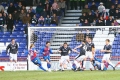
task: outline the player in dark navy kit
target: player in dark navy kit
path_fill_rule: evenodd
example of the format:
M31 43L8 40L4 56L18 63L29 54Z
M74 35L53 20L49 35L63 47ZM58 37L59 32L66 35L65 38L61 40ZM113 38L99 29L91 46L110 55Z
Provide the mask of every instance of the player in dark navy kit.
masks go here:
M72 68L72 65L69 58L69 54L71 51L75 51L69 47L68 48L68 44L66 42L62 45L64 46L61 46L58 52L62 53L61 54L60 65L62 72L64 69L64 63L67 62L68 63L70 68Z
M103 70L104 63L103 65L104 61L107 61L109 64L110 65L114 68L112 69L115 70L115 68L113 64L112 64L110 60L110 56L112 51L112 46L110 44L110 40L108 39L106 39L106 44L103 49L103 50L100 51L105 53L104 54L102 60L101 66L101 70Z
M77 70L85 68L85 65L82 66L81 63L82 65L82 60L83 62L84 65L84 61L83 60L86 59L85 52L86 54L86 48L87 48L85 44L85 41L82 41L82 44L74 48L75 51L78 47L80 49L80 53L76 56L74 62L73 63L73 67L74 69L72 70L75 70L79 69ZM77 52L77 51L76 50L76 52Z
M53 54L51 49L50 48L50 42L48 40L46 43L46 46L41 48L40 53L44 55L43 56L44 61L48 62L47 63L47 67L49 72L51 72L51 67L50 58L50 54Z
M15 71L15 69L17 61L17 55L18 49L18 45L15 41L15 39L11 39L11 43L7 46L6 51L7 54L9 49L10 57L11 66L10 64L11 70L12 72L12 70ZM16 63L13 63L14 62Z
M42 66L41 61L39 57L37 57L37 52L34 46L34 44L31 44L30 47L29 54L31 57L31 61L41 69L44 71L46 71Z
M84 61L84 67L86 64L86 59L88 58L90 58L90 70L92 70L94 57L95 53L95 46L93 42L92 43L92 39L93 38L89 37L87 42L86 43L86 48L87 46L86 53L86 58Z

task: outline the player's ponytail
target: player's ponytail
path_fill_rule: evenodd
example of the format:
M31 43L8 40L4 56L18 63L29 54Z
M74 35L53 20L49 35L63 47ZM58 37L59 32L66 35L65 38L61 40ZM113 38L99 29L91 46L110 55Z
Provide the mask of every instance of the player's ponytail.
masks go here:
M33 44L31 44L30 47L30 49L35 45Z

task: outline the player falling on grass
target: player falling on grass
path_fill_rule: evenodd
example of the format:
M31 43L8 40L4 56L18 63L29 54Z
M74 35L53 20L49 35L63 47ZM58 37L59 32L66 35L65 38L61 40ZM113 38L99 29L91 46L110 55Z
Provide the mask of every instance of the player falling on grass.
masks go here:
M74 51L75 52L74 50L67 46L69 45L65 42L63 45L64 46L61 46L58 52L61 53L60 66L61 69L59 70L64 71L64 65L66 64L63 64L67 61L68 64L71 69L72 67L72 65L70 61L69 56L70 51Z
M30 47L29 54L31 57L31 61L41 69L44 71L45 71L47 70L43 68L41 62L40 58L38 57L37 56L37 52L33 43L32 45L31 43Z
M47 67L49 72L51 72L51 67L50 58L50 54L53 54L51 49L50 48L50 43L51 42L47 41L45 47L41 48L40 53L44 55L43 56L44 61L48 62L47 63Z
M74 71L79 70L81 69L82 71L84 67L85 68L85 65L83 59L84 61L86 58L85 54L86 52L86 48L85 41L83 41L81 42L83 43L73 49L76 50L78 48L80 49L80 54L78 54L75 58L74 62L73 63L73 69ZM84 66L80 65L82 64L82 60L83 62L83 64ZM76 51L76 52L77 52L78 51Z
M88 58L90 58L90 63L89 67L90 65L90 69L92 72L93 63L95 51L95 46L93 42L92 43L92 38L90 37L88 37L88 39L86 43L86 48L87 46L86 51L86 59L85 58L84 61L84 65L83 66L87 65L86 64L86 60Z
M15 71L15 69L17 61L17 55L18 49L18 45L15 41L15 39L11 39L11 43L7 46L6 51L7 54L9 49L10 56L9 56L11 64L10 62L10 65L11 71ZM16 63L13 63L14 62Z
M103 50L100 51L105 53L104 54L102 60L101 66L101 70L103 70L104 65L104 61L107 61L109 64L110 65L114 68L112 69L115 70L115 68L113 64L112 64L110 60L110 57L112 50L111 51L112 47L110 44L110 40L108 39L106 39L105 43L106 41L106 44L103 49Z

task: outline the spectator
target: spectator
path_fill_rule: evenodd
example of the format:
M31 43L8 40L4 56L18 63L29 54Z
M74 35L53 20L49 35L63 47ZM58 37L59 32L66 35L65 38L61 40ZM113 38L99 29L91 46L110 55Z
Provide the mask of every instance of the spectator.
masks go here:
M95 3L94 1L90 7L90 10L95 12L97 9L97 5L96 7Z
M4 6L0 4L0 11L3 10L4 10Z
M51 21L51 19L49 15L47 15L47 17L45 19L45 24L46 24L50 25Z
M50 4L49 0L45 0L45 4L44 2L45 6L48 4L50 5Z
M22 6L22 11L23 9L24 13L27 13L27 11L25 6Z
M82 23L86 20L84 19L87 19L86 13L83 13L82 16L79 17L80 23Z
M97 20L99 17L99 11L97 9L94 14L94 15Z
M119 24L115 18L114 21L114 26L119 26Z
M12 31L14 30L14 21L11 14L10 15L9 13L8 18L6 22L7 27L7 31L10 31L12 35Z
M22 7L22 3L20 2L19 1L17 8L17 12L21 12Z
M61 11L62 12L64 13L65 16L65 5L66 7L65 2L66 1L60 0L58 4Z
M108 14L104 8L103 11L102 16L104 20L108 20L109 17Z
M114 15L115 20L116 19L120 19L120 14L117 8L116 11Z
M7 10L8 14L12 14L15 10L15 5L14 7L13 3L10 3L10 4Z
M45 9L43 9L43 13L42 11L41 16L43 16L45 19L47 17L47 13Z
M110 16L114 16L115 12L115 7L116 6L112 5L110 11L109 9L109 14Z
M58 18L55 13L54 15L53 13L53 17L51 19L51 24L54 24L58 25Z
M51 6L50 11L50 16L53 16L53 11Z
M61 16L61 11L58 5L56 11L56 16Z
M105 20L101 15L99 19L103 22L103 24L105 27Z
M79 42L83 41L84 39L84 35L80 30L76 36L76 40Z
M40 4L36 7L36 13L41 14L42 10L43 12L43 7L42 3L38 3Z
M46 4L45 7L45 9L47 13L47 15L50 15L50 9L51 11L50 7L51 8L49 4Z
M30 6L30 10L32 13L36 13L36 11L32 8L34 7Z
M36 15L34 15L31 20L31 24L36 24L37 26L38 22L38 18L37 20Z
M119 3L117 7L119 11L120 13L120 5Z
M90 24L86 18L85 21L82 25L83 26L90 26Z
M0 11L1 14L2 12L2 15L5 13L3 9Z
M92 35L91 35L89 30L86 30L86 32L84 36L84 40L85 39L89 37L92 37Z
M21 10L21 12L19 16L19 20L22 20L24 16L25 18L26 14L25 12L24 14L24 10Z
M32 9L29 9L28 12L30 15L30 17L32 17L36 14L30 10Z
M116 9L119 3L118 0L115 0L115 4L114 2Z
M91 24L91 26L96 26L96 20L95 18Z
M16 9L12 15L13 16L13 20L17 22L19 19L19 14Z
M7 13L3 13L3 17L5 21L4 23L6 24L6 19L7 21L8 17Z
M88 9L88 4L87 6L86 4L84 9L82 9L82 13L84 13L89 14L87 13L91 12L89 8Z
M88 18L88 22L91 23L92 23L94 18L94 17L90 11L87 17Z
M2 15L2 13L0 13L0 31L3 32L4 32L4 27L5 21Z
M114 3L110 0L108 0L107 3L106 5L105 3L106 7L106 8L110 9L113 4Z
M38 23L42 25L44 25L44 20L43 16L40 16L39 20L38 18Z
M104 26L104 25L103 21L99 19L97 23L96 22L96 26Z
M98 6L99 15L102 16L100 15L104 12L103 11L105 8L103 5L102 1L100 4L100 6Z
M30 23L31 18L29 14L29 13L24 17L23 17L22 21L24 24L29 23Z
M25 28L24 26L24 32L23 30L24 34L28 35L28 27L30 27L30 23L28 23L27 23Z
M106 20L106 26L111 26L112 22L114 21L112 17L113 16L109 16L109 18L110 19Z
M52 5L52 9L54 14L58 13L57 12L58 5L56 0L54 0L54 3Z

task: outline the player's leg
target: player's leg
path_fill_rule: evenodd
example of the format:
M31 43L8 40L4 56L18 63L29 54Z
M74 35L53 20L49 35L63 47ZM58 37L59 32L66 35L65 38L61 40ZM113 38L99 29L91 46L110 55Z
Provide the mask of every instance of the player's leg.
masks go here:
M43 60L47 62L47 67L50 71L51 65L50 60L50 56L44 56L43 58L45 59Z
M61 56L60 63L60 70L64 71L62 70L64 70L64 66L63 65L65 60L64 56Z
M13 54L11 52L9 57L10 61L10 69L12 72L13 68Z
M13 65L13 69L15 72L17 61L17 54L13 54L14 63Z
M116 68L119 64L120 66L120 62L119 62L115 65Z
M107 61L109 64L113 69L114 70L115 70L115 66L110 60L110 54L106 54L107 56L106 57Z
M90 65L90 69L92 72L93 64L93 57L92 52L89 52L90 63L89 67Z
M41 64L41 60L37 57L36 56L37 63L40 69L43 69L41 70L45 71L47 70L43 68Z
M39 68L43 70L44 71L45 71L47 70L42 67L40 59L37 57L32 60L32 61L35 65L39 66Z
M72 65L70 61L69 56L65 56L65 60L67 61L70 68L72 69Z
M103 70L104 66L104 61L108 60L107 59L107 55L105 54L104 54L102 59L101 66L101 70Z

